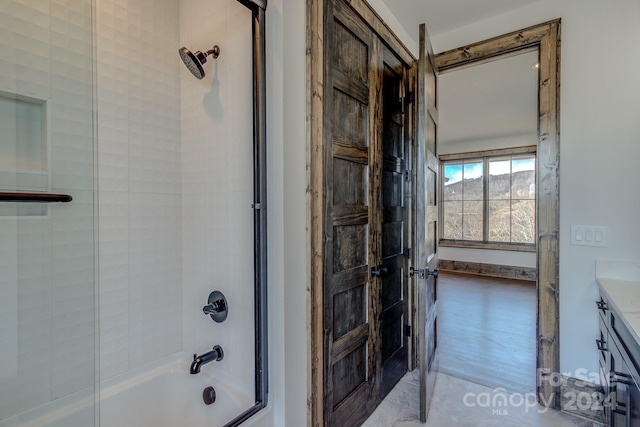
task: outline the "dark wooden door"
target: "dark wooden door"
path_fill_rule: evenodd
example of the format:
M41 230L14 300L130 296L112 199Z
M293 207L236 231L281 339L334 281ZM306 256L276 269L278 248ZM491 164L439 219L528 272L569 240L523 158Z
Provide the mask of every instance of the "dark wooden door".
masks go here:
M420 54L418 67L417 86L418 97L416 118L417 122L417 132L415 204L415 248L415 263L418 267L414 277L417 288L417 298L418 320L417 328L418 338L417 350L421 377L420 390L420 420L425 422L434 390L437 365L437 266L438 262L437 249L437 192L439 165L436 156L436 140L437 114L436 93L437 73L431 47L424 23L420 27Z
M382 217L381 308L381 357L382 371L381 390L382 396L386 396L408 370L408 338L405 332L408 325L407 248L409 239L406 201L408 139L405 132L405 95L407 91L407 83L406 70L390 50L385 47L383 56L382 105Z
M376 354L379 346L377 323L379 312L377 305L379 291L371 280L370 271L378 262L376 251L379 244L378 206L379 166L376 160L378 111L371 106L378 103L375 97L379 92L379 73L375 69L377 45L371 31L352 10L340 1L330 1L325 18L325 131L324 147L327 176L325 183L326 214L324 302L325 363L324 388L324 412L325 426L357 426L372 412L376 384L377 366Z
M408 238L405 179L408 143L404 130L404 97L408 66L401 62L352 8L342 0L331 0L326 2L324 62L324 167L327 178L324 182L325 219L323 300L324 312L324 425L358 427L407 371L407 341L403 331L407 320L407 277L405 251Z

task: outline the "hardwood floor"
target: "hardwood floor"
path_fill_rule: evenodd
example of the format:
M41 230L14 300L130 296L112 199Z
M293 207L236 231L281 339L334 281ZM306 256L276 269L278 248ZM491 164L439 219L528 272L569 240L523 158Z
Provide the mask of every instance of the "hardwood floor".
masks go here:
M535 390L535 371L536 291L535 282L445 272L441 272L438 281L438 328L439 372L492 388L501 387L511 392L527 392Z

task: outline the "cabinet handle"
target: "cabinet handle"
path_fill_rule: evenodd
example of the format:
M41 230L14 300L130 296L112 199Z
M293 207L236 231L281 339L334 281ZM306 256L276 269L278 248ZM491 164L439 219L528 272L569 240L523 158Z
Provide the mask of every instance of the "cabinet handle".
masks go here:
M599 351L604 351L604 352L608 351L608 348L606 346L606 341L604 340L598 339L594 341L596 341L597 347Z
M607 304L604 300L600 299L602 300L596 301L597 308L603 311L607 311Z

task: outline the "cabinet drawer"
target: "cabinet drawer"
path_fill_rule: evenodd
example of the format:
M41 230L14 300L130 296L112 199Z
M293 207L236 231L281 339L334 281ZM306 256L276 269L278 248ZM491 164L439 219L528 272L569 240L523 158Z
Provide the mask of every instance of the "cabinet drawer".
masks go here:
M630 372L637 387L640 382L640 370L638 357L640 357L640 345L635 339L632 334L619 318L616 312L610 310L609 314L610 326L614 340L620 348L626 363L629 364Z

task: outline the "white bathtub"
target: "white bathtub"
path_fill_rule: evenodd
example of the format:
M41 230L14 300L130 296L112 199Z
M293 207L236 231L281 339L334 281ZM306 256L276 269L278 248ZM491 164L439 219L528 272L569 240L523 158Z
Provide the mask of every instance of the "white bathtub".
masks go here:
M201 373L192 376L189 372L191 357L185 353L179 353L143 367L104 381L100 384L99 423L100 427L136 427L143 426L166 427L220 427L255 404L253 397L242 392L232 384L226 383L218 377L211 374L215 369L202 369ZM94 396L93 391L85 391L37 408L27 413L0 422L0 427L92 427L97 413L93 406ZM210 405L205 405L202 398L202 391L210 385L216 390L216 401ZM246 422L242 426L270 424L264 415L260 413Z

